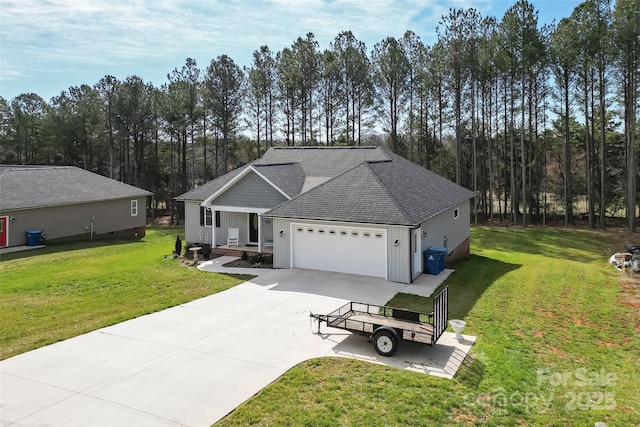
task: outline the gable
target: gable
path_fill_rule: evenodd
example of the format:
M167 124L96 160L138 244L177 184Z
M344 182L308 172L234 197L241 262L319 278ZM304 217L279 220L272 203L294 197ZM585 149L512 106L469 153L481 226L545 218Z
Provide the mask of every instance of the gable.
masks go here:
M285 196L255 172L250 171L216 197L209 201L209 205L236 207L259 208L271 208L288 200Z

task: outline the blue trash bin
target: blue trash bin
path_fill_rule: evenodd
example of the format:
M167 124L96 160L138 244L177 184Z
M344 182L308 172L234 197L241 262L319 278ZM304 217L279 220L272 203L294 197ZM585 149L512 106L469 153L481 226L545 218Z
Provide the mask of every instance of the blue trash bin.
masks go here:
M446 248L441 248L429 247L427 250L423 251L425 272L433 275L437 275L445 269L446 259Z
M26 232L27 246L36 246L40 245L41 238L42 232L41 230L27 230Z
M439 252L440 256L440 271L444 271L446 267L446 260L447 248L441 247L430 247L427 249L434 251Z

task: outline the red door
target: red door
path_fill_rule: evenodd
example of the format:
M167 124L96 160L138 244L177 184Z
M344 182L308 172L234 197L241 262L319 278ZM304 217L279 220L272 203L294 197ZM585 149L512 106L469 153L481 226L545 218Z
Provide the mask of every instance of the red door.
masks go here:
M6 217L0 217L0 248L2 247L6 247L8 244L8 231L7 227L8 223L8 217L4 216Z

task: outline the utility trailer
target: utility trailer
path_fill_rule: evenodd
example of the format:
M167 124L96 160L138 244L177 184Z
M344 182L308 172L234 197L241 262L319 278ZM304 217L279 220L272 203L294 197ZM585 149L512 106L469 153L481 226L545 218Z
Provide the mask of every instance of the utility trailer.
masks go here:
M311 313L310 317L318 322L317 333L320 334L320 325L323 321L330 327L347 330L353 333L371 338L376 351L383 356L392 356L397 350L402 340L411 341L431 345L435 344L447 327L448 309L448 286L445 286L433 299L433 313L423 313L366 303L350 302L328 314L324 315Z

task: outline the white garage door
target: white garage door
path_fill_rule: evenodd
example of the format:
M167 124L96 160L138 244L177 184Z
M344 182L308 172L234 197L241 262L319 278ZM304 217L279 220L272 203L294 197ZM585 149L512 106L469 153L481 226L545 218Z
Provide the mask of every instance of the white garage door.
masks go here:
M314 269L380 277L386 278L387 269L386 254L386 234L384 230L355 227L338 227L310 224L293 224L292 255L292 267Z

